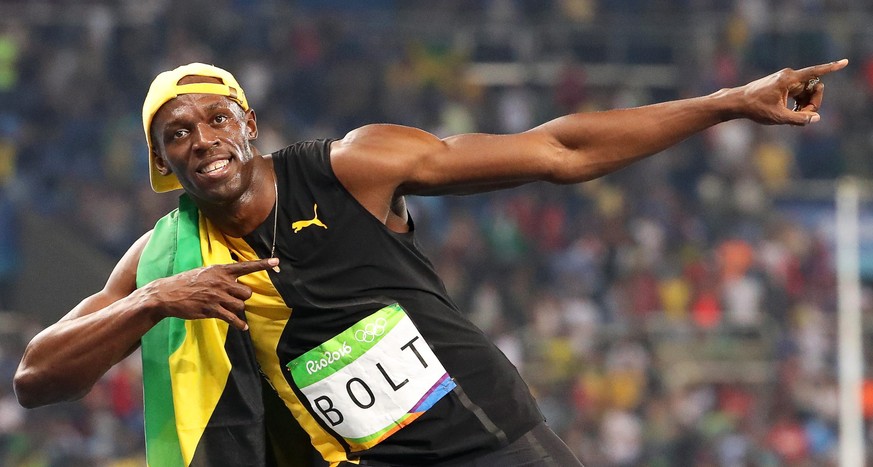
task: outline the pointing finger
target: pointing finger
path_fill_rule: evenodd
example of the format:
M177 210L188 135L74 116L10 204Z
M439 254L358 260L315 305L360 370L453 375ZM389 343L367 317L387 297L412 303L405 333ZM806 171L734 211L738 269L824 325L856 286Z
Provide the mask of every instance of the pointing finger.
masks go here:
M226 271L235 276L238 277L275 267L279 264L278 258L270 258L253 261L246 261L230 264L224 266Z
M799 79L805 82L809 80L841 69L848 65L848 59L844 59L824 64L815 65L797 70L799 77Z

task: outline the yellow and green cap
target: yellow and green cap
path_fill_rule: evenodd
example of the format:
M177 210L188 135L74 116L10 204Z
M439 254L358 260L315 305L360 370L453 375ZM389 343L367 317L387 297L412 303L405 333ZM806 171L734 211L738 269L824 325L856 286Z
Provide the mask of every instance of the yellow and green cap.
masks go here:
M148 146L150 163L149 167L152 190L159 193L182 188L175 174L162 175L157 169L154 162L154 154L150 129L154 116L164 104L180 95L187 94L210 94L226 96L240 104L245 111L250 109L243 90L230 72L217 67L201 63L191 63L159 74L151 84L143 106L143 125ZM187 76L198 76L216 78L222 83L201 83L179 84L180 80Z

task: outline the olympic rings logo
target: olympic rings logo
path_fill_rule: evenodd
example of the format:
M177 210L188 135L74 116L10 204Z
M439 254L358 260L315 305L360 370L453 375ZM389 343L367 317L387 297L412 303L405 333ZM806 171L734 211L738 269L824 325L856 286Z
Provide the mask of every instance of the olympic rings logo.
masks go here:
M369 343L374 342L375 338L384 334L387 322L384 318L378 318L372 323L367 324L363 329L359 329L355 331L354 336L358 342Z

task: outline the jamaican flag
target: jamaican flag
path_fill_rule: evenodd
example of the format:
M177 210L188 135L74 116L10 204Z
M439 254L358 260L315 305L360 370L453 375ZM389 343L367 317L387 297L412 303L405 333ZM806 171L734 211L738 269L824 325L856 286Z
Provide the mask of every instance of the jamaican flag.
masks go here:
M226 322L216 319L187 320L166 317L141 338L142 348L147 462L152 467L165 467L199 465L266 465L264 415L261 384L253 349L247 334L229 326ZM198 226L198 210L186 196L181 196L179 208L158 221L140 260L137 275L137 287L157 279L202 266Z

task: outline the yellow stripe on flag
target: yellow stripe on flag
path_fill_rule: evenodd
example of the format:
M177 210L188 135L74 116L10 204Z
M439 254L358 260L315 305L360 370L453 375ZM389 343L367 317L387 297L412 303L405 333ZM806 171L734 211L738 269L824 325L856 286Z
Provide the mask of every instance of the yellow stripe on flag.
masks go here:
M222 394L231 370L231 364L224 349L228 326L226 322L216 319L201 319L185 321L187 334L181 346L170 357L169 363L172 386L177 389L173 391L179 441L185 465L191 465L197 445Z

